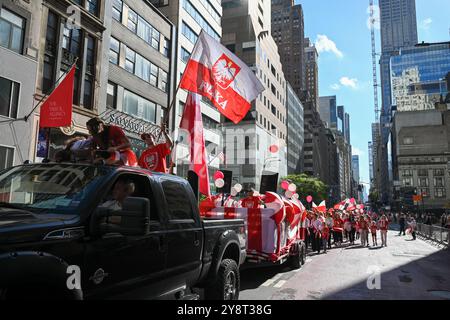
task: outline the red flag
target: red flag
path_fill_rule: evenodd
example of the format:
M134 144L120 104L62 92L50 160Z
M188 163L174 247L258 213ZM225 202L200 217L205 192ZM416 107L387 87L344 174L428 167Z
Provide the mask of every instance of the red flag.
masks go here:
M199 97L196 93L188 93L186 104L179 128L185 130L189 133L190 145L190 159L191 161L190 170L196 172L199 178L199 192L207 196L210 196L210 190L207 157L203 132L203 127L201 109Z
M219 111L226 117L235 123L239 123L246 115L251 107L251 103L264 89L264 87L250 68L230 51L213 38L204 32L201 33L191 55L180 83L180 88L197 93L209 99Z
M42 105L40 111L40 128L63 127L70 126L72 121L72 112L73 96L74 84L75 66L73 66L64 79L53 91Z

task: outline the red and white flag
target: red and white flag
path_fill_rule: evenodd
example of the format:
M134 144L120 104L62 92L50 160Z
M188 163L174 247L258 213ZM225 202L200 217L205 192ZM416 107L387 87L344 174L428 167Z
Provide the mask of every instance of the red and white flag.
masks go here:
M194 171L199 176L199 192L207 196L211 196L210 191L208 167L207 156L203 131L203 126L201 109L199 95L190 92L187 97L185 108L180 124L180 129L184 129L189 133L190 147L190 170Z
M235 123L239 123L246 115L251 107L251 103L264 89L264 87L250 68L230 51L209 35L202 31L197 41L187 65L183 76L180 83L180 88L197 93L209 99L218 110L227 118Z
M42 105L40 109L40 128L64 127L71 126L72 120L72 109L74 85L75 67L74 65L61 82L53 91Z

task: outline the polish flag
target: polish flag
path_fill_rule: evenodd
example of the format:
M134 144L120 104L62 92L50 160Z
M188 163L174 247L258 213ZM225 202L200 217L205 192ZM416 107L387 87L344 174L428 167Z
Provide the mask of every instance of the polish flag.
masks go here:
M316 210L322 213L326 213L327 209L326 207L326 203L327 202L323 201L318 205L320 206L317 206Z
M230 51L209 35L202 31L197 41L187 65L180 83L180 88L197 93L209 99L218 110L227 118L237 124L245 117L251 107L251 103L264 89L264 87L250 68Z
M190 170L194 171L199 176L199 192L209 197L211 195L210 190L208 168L207 156L203 131L202 115L199 96L194 93L189 93L187 97L185 108L180 124L180 129L184 129L189 133L190 147Z
M72 109L74 85L75 67L74 65L61 82L53 91L42 105L40 109L40 128L65 127L71 126L72 122Z

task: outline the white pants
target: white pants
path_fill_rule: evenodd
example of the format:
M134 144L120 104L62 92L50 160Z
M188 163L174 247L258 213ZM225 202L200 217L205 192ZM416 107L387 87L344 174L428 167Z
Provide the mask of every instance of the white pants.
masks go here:
M362 246L366 246L367 242L368 231L366 230L360 229L360 237Z
M381 230L381 235L382 245L387 246L387 230Z

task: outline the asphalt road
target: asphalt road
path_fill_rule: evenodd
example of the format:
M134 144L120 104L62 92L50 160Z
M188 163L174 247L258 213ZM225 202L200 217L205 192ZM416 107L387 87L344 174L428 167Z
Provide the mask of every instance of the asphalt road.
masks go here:
M333 248L326 254L308 254L307 263L300 269L294 271L284 266L243 270L241 274L241 288L240 299L245 300L319 300L323 299L344 300L395 300L418 299L422 300L445 299L450 299L450 249L444 249L430 242L419 239L413 241L410 235L400 236L394 231L389 231L387 247L376 247L362 248L357 240L355 247L345 244L340 248ZM370 290L367 285L368 281L370 286L375 289Z

